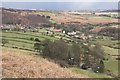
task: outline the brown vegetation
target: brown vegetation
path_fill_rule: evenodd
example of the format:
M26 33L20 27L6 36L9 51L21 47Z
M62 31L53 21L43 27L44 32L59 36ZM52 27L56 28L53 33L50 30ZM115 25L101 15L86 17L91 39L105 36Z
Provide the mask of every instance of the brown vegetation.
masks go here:
M49 23L49 20L41 16L36 15L32 14L29 14L24 12L18 13L19 12L14 12L3 10L2 11L2 24L15 24L28 25L36 25L45 24Z
M62 13L61 15L57 16L53 16L52 18L58 23L79 23L84 25L87 24L103 24L114 23L118 23L118 19L110 18L106 18L108 17L104 18L99 16L89 15L73 15L66 12L67 13Z
M4 51L2 58L2 68L3 66L2 74L3 72L3 77L12 78L27 78L34 77L39 78L37 77L44 78L63 78L68 77L66 78L75 77L79 77L81 78L88 77L80 74L79 75L72 72L68 69L66 68L62 68L56 64L52 62L50 62L46 59L41 58L34 55L26 54L22 53L18 54L15 52Z

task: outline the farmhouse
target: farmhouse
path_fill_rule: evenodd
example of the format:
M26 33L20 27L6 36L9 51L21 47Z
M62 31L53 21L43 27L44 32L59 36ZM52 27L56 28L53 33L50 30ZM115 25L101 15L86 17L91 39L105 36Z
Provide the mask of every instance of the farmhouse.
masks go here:
M50 30L48 31L55 32L61 32L63 30L61 29L56 29L53 27L52 27L48 29Z
M77 32L72 31L74 32L68 32L67 34L72 36L77 34L75 33Z
M81 34L80 38L84 40L87 39L87 35L86 37L85 34Z

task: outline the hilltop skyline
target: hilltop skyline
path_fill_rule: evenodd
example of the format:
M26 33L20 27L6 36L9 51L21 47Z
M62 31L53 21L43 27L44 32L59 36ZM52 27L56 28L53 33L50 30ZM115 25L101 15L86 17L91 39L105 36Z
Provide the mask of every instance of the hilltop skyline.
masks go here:
M8 8L21 9L35 9L40 10L38 9L53 10L61 10L65 11L68 10L66 11L71 10L73 11L78 10L107 10L118 9L118 3L116 2L3 2L2 5L2 7Z

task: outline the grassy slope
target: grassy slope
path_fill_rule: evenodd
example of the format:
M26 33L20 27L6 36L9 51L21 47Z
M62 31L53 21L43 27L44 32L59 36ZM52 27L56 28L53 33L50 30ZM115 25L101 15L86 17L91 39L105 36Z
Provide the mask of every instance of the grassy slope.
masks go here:
M92 78L110 78L112 77L104 74L96 73L85 70L84 70L77 68L70 68L72 71L77 73L78 74L84 74Z
M106 70L110 70L114 75L118 75L118 61L116 60L111 60L107 61L104 61Z
M2 54L3 52L2 57L2 62L3 60L2 65L3 69L2 74L3 72L3 77L8 77L12 78L10 77L18 78L16 77L21 78L21 77L23 78L28 77L26 78L34 77L39 78L37 77L44 78L61 78L70 77L68 78L72 77L87 78L87 76L80 74L76 74L70 70L68 69L59 67L58 65L52 62L50 62L46 59L44 59L41 57L33 54L34 52L27 51L23 50L14 49L10 48L7 48L3 47L2 50L3 51Z
M117 58L114 56L115 57L112 56L111 58L111 55L117 55L118 53L118 49L116 49L108 47L108 46L112 45L113 47L114 44L118 45L117 42L118 44L118 40L110 40L109 36L108 38L107 36L106 39L98 39L94 42L92 43L98 43L102 45L103 49L106 54L110 54L110 59L108 61L104 61L105 67L106 70L110 70L113 74L117 75L118 73L118 61L113 58Z
M5 45L10 46L14 45L20 48L24 48L27 49L25 48L32 50L33 50L33 44L36 42L29 39L31 38L37 38L42 41L46 39L54 40L58 40L56 38L48 36L42 35L41 33L29 32L24 33L22 32L2 32L2 37L9 40L9 43ZM40 32L42 32L41 30Z
M106 46L103 46L103 48L105 52L106 53L112 55L118 55L118 49L111 48Z
M34 41L28 40L29 39L34 36L34 38L39 38L40 40L44 40L45 38L54 39L51 37L42 35L39 33L34 33L30 32L24 33L19 32L15 33L16 32L11 33L7 32L9 33L4 33L3 31L3 36L7 36L5 38L9 39L10 41L10 43L6 45L11 46L11 44L15 44L16 46L24 48L23 47L23 46L28 49L32 49L33 51L33 45ZM117 41L112 41L108 39L109 40L97 40L97 42L98 42L102 45L106 45L102 47L104 48L103 49L105 50L105 53L110 54L118 54L118 49L114 49L109 47L107 47L107 45L111 45L117 43ZM117 61L113 60L108 60L110 61L105 62L106 69L109 70L115 74L116 74L118 70L117 66L118 67ZM24 38L25 39L20 39L20 38ZM111 64L113 63L114 65ZM112 68L111 66L112 65Z

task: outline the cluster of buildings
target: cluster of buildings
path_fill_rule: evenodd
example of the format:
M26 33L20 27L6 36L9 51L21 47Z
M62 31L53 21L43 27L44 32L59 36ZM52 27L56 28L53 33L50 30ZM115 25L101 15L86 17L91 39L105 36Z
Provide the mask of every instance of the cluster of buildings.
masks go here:
M84 40L86 40L86 39L94 37L95 36L90 35L86 35L83 33L79 31L74 32L73 30L73 32L69 32L66 34L72 37Z

